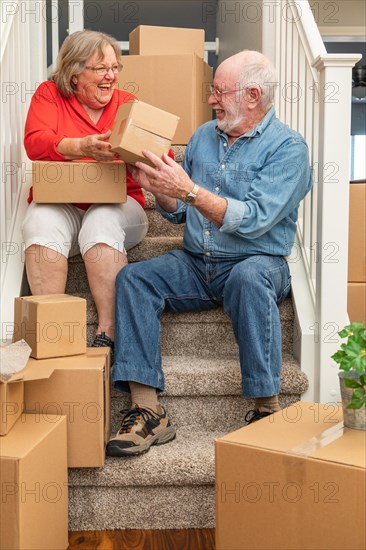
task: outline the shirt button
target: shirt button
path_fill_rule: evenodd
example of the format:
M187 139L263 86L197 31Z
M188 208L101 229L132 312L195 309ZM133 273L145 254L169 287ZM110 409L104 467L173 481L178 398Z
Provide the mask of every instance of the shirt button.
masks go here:
M215 189L218 193L220 189L220 187L216 186L218 187L215 187Z
M209 230L205 230L204 234L205 232L205 235L210 235L210 231Z
M205 252L206 257L207 256L211 256L211 252L207 251L209 252Z
M225 141L224 143L224 147L227 147L227 143Z
M225 169L225 164L221 164L221 169Z

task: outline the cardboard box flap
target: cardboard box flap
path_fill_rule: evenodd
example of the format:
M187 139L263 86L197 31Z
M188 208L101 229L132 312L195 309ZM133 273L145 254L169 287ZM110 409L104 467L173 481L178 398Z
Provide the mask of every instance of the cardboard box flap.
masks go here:
M83 355L60 357L45 359L36 359L30 358L22 371L13 375L6 383L18 382L21 381L28 382L38 380L46 379L50 378L54 371L58 369L75 369L79 370L92 369L99 369L103 370L107 357L110 353L109 348L88 348L87 353Z
M17 298L17 300L25 302L48 303L54 304L55 303L59 303L73 301L78 301L82 300L87 301L83 298L77 297L72 295L62 294L54 294L52 295L45 295L29 296L25 296Z
M23 372L23 380L27 382L28 381L38 380L48 378L51 376L53 372L59 369L68 370L68 369L77 370L86 370L90 369L95 370L97 369L104 370L107 357L111 354L109 348L87 348L87 352L81 355L73 356L58 357L47 359L36 359L30 358Z
M22 374L21 380L25 382L46 379L50 378L54 371L56 367L54 364L54 359L41 359L37 360L30 357L26 366L20 374Z
M118 120L120 124L124 120L129 117L131 117L131 124L135 126L170 140L173 140L177 125L180 119L177 115L170 113L141 101L133 101L120 106L118 113Z
M65 422L66 424L66 416L58 416L50 417L50 421L46 422L40 422L39 414L26 414L19 419L16 425L16 429L11 430L5 437L1 439L1 457L21 458L25 457L29 452L53 430L56 423Z
M360 466L365 465L365 452L353 453L351 448L356 446L356 441L363 437L365 441L364 449L366 449L366 433L355 430L350 430L343 427L343 417L341 408L334 404L322 405L300 402L263 419L259 422L233 432L216 440L239 445L243 445L286 454L287 456L292 454L349 465ZM350 450L345 450L339 444L339 440L346 435L350 442ZM301 419L301 431L297 429Z

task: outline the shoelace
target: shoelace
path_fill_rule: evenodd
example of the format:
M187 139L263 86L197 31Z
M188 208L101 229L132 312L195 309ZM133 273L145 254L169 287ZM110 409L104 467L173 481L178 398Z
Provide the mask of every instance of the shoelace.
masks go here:
M164 415L159 415L152 410L148 408L135 406L131 409L126 409L119 412L124 415L122 419L121 427L119 431L120 434L126 433L130 433L133 426L142 418L146 423L151 416L157 419L162 417Z

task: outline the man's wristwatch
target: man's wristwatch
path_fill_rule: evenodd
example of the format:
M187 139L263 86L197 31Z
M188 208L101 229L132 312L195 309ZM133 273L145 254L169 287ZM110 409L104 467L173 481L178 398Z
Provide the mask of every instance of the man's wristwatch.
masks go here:
M194 186L190 192L185 195L182 199L187 205L191 205L194 204L196 198L199 190L201 188L197 185L199 184L194 184Z

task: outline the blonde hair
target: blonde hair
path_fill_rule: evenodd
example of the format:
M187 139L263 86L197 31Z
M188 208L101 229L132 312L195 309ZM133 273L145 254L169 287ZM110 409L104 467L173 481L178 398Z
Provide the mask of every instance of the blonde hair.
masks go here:
M68 36L64 41L60 49L56 62L56 66L51 75L51 79L55 82L58 89L64 96L69 97L73 95L75 91L75 86L72 81L73 76L80 74L84 69L87 61L97 50L99 53L99 59L102 60L104 56L104 50L109 44L114 49L116 56L117 62L120 62L121 51L117 41L111 36L107 34L90 30L77 31Z

